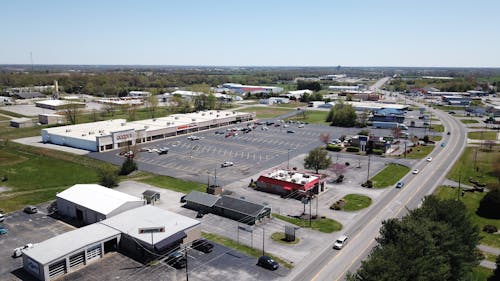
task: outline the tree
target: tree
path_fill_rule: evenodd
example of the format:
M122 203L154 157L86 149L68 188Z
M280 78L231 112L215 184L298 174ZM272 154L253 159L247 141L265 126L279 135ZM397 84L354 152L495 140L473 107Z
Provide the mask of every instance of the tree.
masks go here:
M496 189L487 193L480 202L479 206L476 212L479 216L492 219L500 219L500 190Z
M383 222L379 237L375 240L379 243L371 252L367 260L363 261L361 266L355 274L350 274L346 280L357 280L363 281L378 280L444 280L448 281L461 280L479 263L479 258L476 254L476 247L479 242L479 230L468 214L465 206L462 202L454 200L440 200L433 196L428 196L423 201L421 208L413 210L405 217L401 219L390 219Z
M150 112L151 116L151 118L155 118L155 116L158 106L159 102L157 97L155 95L151 94L146 100L146 107L149 112Z
M331 135L328 133L321 133L319 137L319 140L325 144L326 145L330 142L331 138Z
M124 162L123 163L119 172L119 175L127 175L136 170L137 170L137 165L133 159L133 157L126 157Z
M401 127L397 126L391 129L392 134L395 139L399 139L402 131Z
M366 110L365 109L358 117L358 126L361 127L365 127L367 126L367 122L369 118L369 112Z
M346 127L351 127L355 126L356 122L357 116L354 109L351 104L347 104L340 100L336 103L334 107L332 107L330 111L331 111L333 116L331 125L333 126Z
M326 156L328 155L327 151L320 147L319 147L310 151L309 153L304 160L304 167L307 169L311 169L315 170L316 173L319 173L319 170L328 168L331 165L332 161L331 157Z
M207 98L207 108L211 110L216 109L216 103L217 99L214 94L210 93Z
M76 124L77 122L77 117L78 117L80 113L80 109L78 105L76 104L69 104L64 110L64 114L65 116L67 121L71 124Z
M316 81L312 81L298 80L297 83L297 90L303 90L308 89L316 92L321 90L321 88L322 88L320 83Z
M105 168L100 170L99 169L100 183L101 185L106 187L111 188L118 185L118 178L117 173L114 169L110 168Z
M348 167L344 164L338 163L333 163L328 169L328 170L333 172L337 177L344 174L346 172L347 168Z

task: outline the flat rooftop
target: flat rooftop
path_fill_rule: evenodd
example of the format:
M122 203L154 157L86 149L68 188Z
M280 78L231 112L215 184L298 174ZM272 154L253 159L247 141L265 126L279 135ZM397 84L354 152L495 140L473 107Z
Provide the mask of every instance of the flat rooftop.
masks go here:
M299 184L306 184L311 182L317 179L319 179L319 177L311 174L306 174L288 170L278 169L264 175L263 176L274 179L287 182Z

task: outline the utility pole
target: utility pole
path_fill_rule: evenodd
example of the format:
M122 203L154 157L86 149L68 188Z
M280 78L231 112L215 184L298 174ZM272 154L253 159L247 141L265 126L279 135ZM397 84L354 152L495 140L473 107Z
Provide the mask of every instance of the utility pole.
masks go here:
M262 254L264 257L265 253L265 229L263 225L263 232L262 247Z
M188 252L187 254L188 250L188 248L186 245L185 249L185 253L186 265L185 269L186 277L186 281L188 281Z
M407 150L407 144L405 140L404 142L404 158L406 158Z
M290 149L288 149L287 152L288 152L287 155L288 156L287 159L287 170L289 170L289 166L290 154Z
M214 186L216 187L217 186L216 175L216 168L214 168Z
M367 182L368 182L370 174L370 167L371 155L368 155L368 159L367 172Z
M312 206L311 208L312 202L312 196L310 191L309 193L309 208L310 206L309 211L309 227L311 227L312 221L311 222L312 218Z

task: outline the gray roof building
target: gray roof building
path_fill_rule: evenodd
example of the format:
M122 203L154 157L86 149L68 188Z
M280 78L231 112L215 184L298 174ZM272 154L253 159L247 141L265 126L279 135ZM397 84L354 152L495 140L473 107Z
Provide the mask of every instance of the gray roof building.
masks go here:
M220 197L206 193L201 192L197 191L191 191L185 198L186 201L189 202L208 207L209 208L213 207L220 198Z

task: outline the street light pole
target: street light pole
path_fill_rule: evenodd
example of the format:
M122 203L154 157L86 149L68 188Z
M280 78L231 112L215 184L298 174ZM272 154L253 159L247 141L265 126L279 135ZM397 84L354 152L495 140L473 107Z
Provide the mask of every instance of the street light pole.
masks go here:
M290 149L288 149L287 153L288 151L287 156L287 170L289 170L289 166L290 154Z

